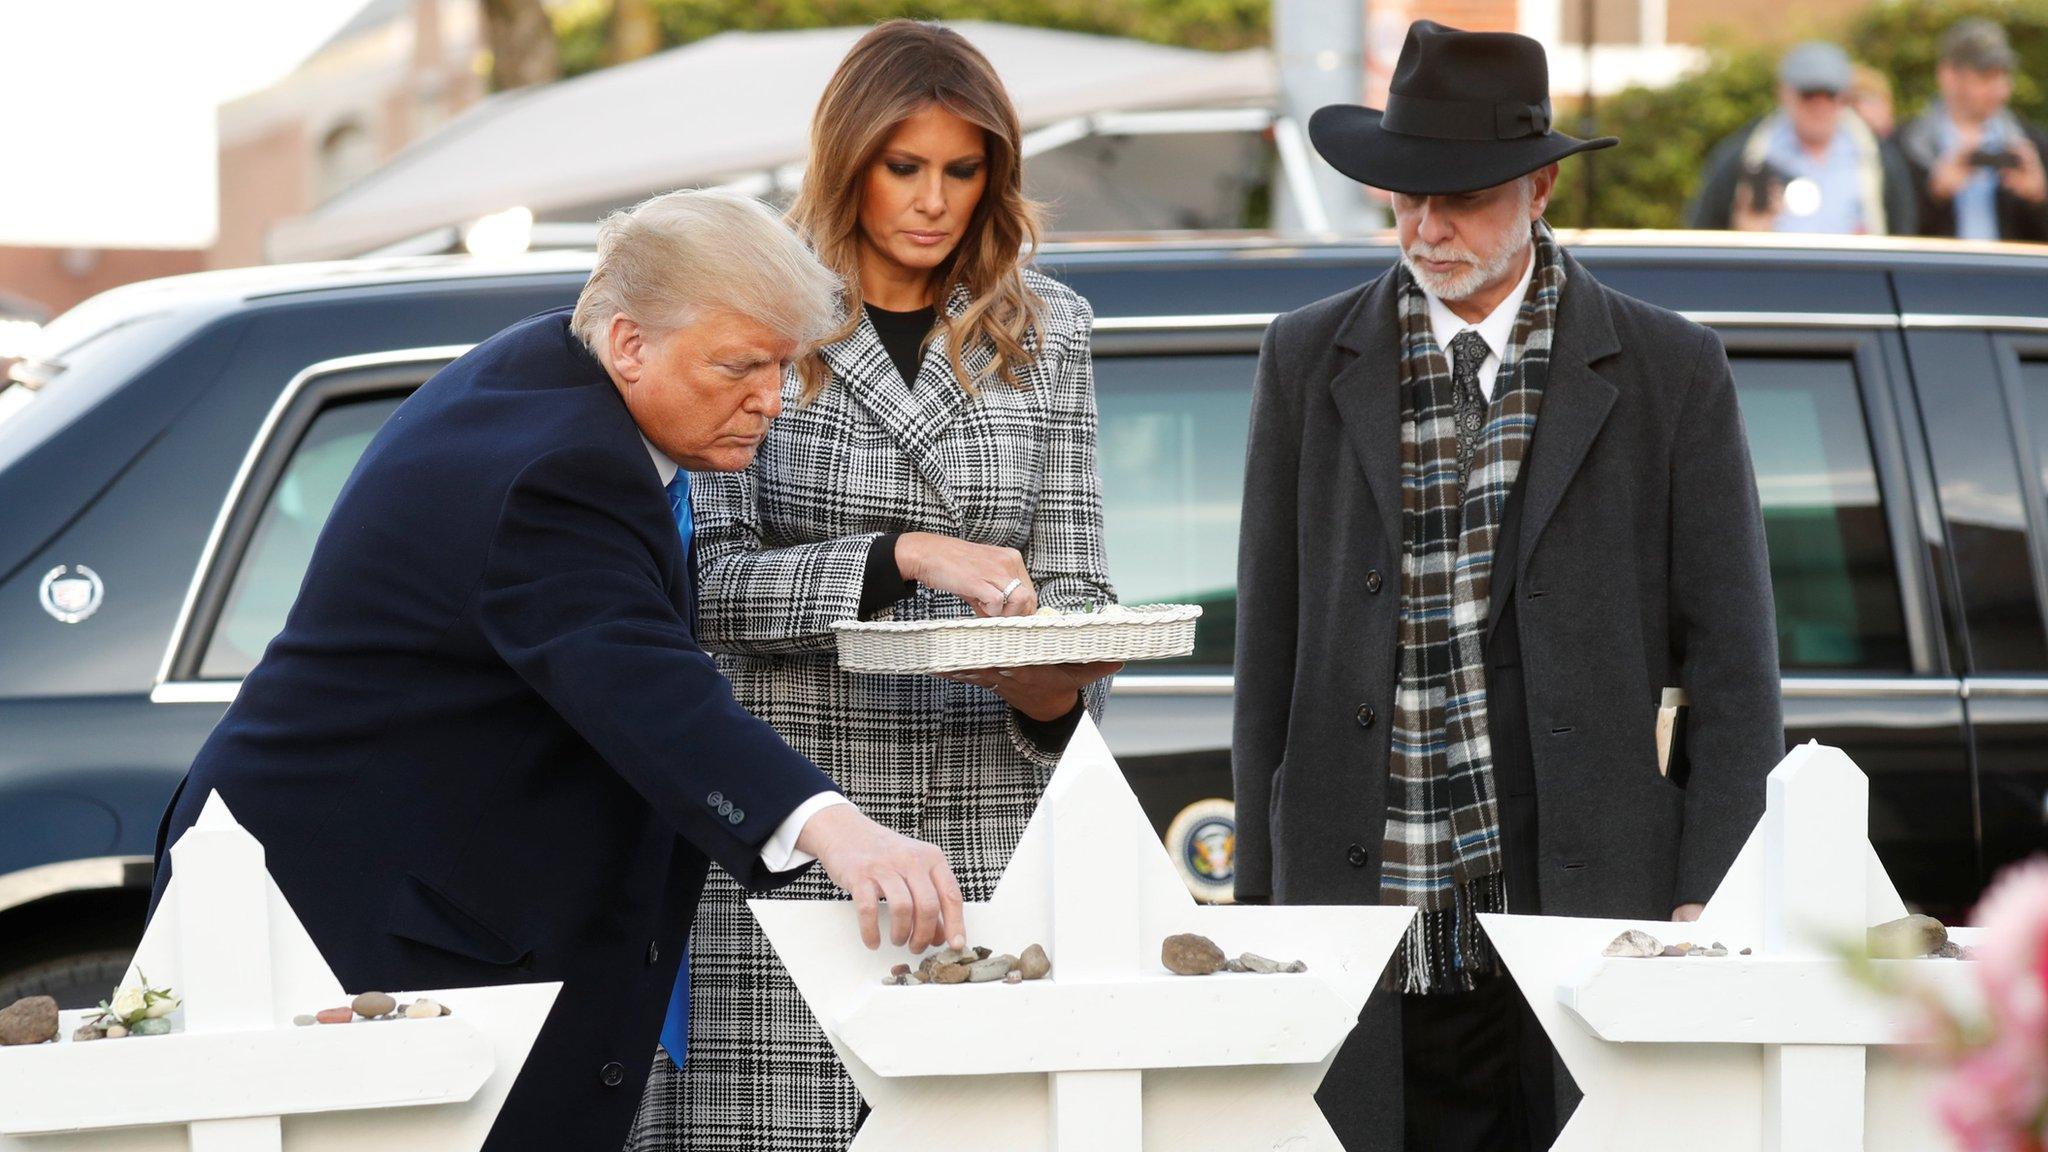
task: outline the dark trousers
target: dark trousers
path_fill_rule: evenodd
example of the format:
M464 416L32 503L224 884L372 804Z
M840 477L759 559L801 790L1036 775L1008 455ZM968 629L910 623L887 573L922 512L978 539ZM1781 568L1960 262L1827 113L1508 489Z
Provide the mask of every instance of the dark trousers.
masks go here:
M1404 1127L1406 1152L1545 1152L1558 1131L1553 1049L1512 978L1503 973L1467 993L1401 996ZM1526 915L1539 911L1536 896L1535 799L1516 772L1522 750L1507 747L1509 768L1499 775L1503 793L1499 802L1509 912ZM1510 690L1499 703L1517 705Z

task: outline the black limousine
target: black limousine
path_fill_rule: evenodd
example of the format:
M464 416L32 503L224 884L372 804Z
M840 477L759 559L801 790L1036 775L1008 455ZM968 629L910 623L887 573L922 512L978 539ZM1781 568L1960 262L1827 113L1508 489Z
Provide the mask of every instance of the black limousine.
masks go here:
M0 1004L39 990L88 1004L118 980L139 934L158 816L181 773L281 623L328 509L366 442L408 391L471 344L518 318L574 300L590 257L549 252L507 262L433 258L213 272L117 289L52 322L42 351L0 384ZM1563 238L1606 283L1714 326L1728 345L1758 473L1776 588L1787 739L1842 745L1871 777L1872 838L1906 900L1945 918L1963 915L1995 868L2048 845L2048 251L1919 241L1827 243L1720 235L1587 232ZM1128 602L1199 602L1207 607L1194 656L1119 676L1104 729L1122 765L1197 891L1227 893L1230 844L1228 747L1236 537L1246 421L1258 338L1272 315L1376 276L1395 255L1382 240L1337 243L1159 242L1054 247L1043 263L1094 302L1101 450L1112 575Z

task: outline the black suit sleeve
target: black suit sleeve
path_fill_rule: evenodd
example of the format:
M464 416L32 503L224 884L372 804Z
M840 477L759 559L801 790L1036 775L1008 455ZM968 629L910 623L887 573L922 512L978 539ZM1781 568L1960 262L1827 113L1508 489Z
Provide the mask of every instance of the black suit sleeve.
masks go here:
M1708 901L1763 812L1767 775L1785 753L1773 596L1758 491L1729 366L1718 336L1704 332L1677 425L1670 483L1671 632L1690 705L1685 737L1690 773L1686 788L1675 905Z
M1273 781L1284 752L1292 699L1299 604L1297 495L1300 483L1300 415L1290 376L1279 363L1283 319L1268 329L1259 356L1251 411L1242 505L1238 568L1232 764L1237 830L1234 867L1236 899L1246 903L1266 903L1271 898L1273 849L1269 831Z
M834 789L828 777L737 704L725 679L697 643L666 591L660 558L667 543L653 534L670 530L665 514L632 515L658 496L648 490L649 480L606 453L566 448L529 465L508 490L478 593L477 613L483 633L500 657L680 833L747 887L766 887L786 882L798 873L766 873L757 854L785 817L810 796Z

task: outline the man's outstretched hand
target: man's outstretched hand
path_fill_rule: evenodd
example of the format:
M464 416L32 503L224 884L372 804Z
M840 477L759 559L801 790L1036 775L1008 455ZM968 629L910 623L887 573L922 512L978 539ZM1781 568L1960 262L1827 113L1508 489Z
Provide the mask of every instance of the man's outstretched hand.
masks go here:
M919 952L938 943L957 949L965 946L963 899L943 852L930 844L890 831L866 817L850 804L835 804L810 815L799 835L796 848L816 857L833 882L852 897L857 907L862 941L870 950L880 947L879 904L888 903L891 943Z

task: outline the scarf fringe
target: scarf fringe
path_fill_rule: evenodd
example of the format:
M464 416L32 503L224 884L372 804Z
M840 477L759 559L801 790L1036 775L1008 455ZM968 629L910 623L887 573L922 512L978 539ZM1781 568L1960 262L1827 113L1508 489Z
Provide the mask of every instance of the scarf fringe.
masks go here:
M1380 986L1406 994L1438 994L1472 991L1480 981L1501 975L1503 968L1477 917L1481 913L1497 913L1506 911L1505 878L1499 873L1469 880L1455 890L1450 907L1419 909Z

